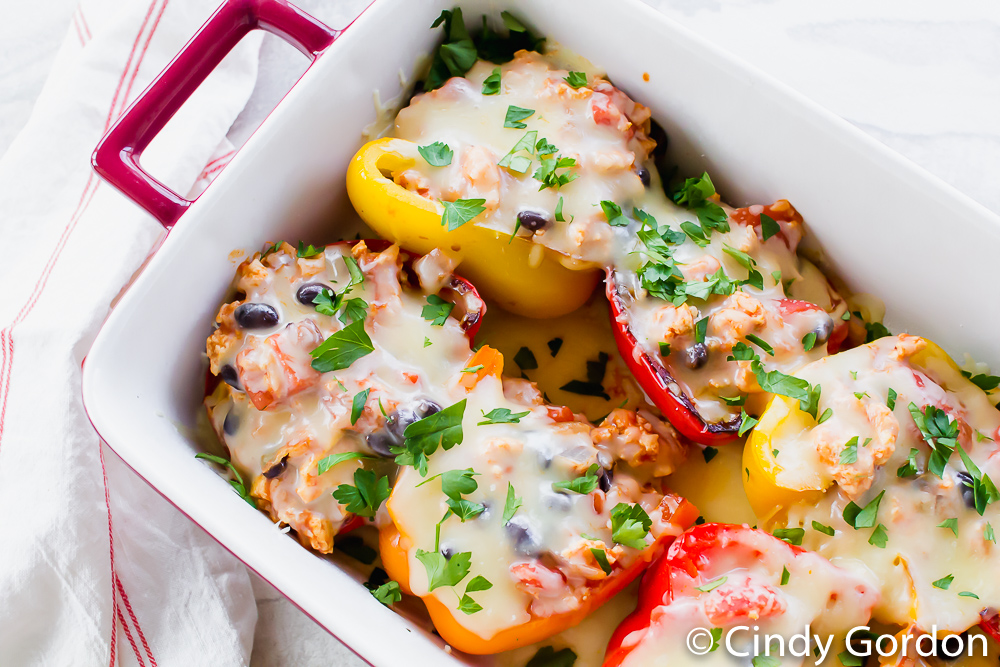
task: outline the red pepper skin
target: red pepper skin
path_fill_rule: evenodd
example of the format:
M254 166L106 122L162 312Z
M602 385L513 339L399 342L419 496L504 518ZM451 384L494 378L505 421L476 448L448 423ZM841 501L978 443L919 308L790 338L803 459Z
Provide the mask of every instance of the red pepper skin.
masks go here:
M667 368L647 354L641 347L629 328L624 304L617 291L613 269L607 269L605 283L613 334L621 356L643 390L671 424L683 435L694 442L705 445L725 444L737 440L740 421L739 415L728 422L707 423L700 417L689 397L672 393L667 387L675 381Z
M979 627L989 636L995 641L1000 642L1000 615L995 615L989 618L985 618L979 623Z
M665 554L646 571L642 580L636 610L623 620L613 634L609 642L602 667L619 667L635 646L623 646L623 642L630 633L644 629L650 625L652 614L657 607L668 604L673 600L671 584L672 578L681 577L695 578L699 572L710 564L706 552L728 537L734 537L743 532L753 530L743 525L707 523L692 528L677 538ZM805 552L802 548L788 544L794 556Z

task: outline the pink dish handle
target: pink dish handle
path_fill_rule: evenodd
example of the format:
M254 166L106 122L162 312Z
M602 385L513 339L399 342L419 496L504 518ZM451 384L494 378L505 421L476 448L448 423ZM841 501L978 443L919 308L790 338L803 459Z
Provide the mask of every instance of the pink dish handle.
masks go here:
M139 163L142 152L204 80L245 35L256 29L265 30L283 38L312 60L332 44L342 31L330 28L284 0L226 0L172 61L116 122L99 143L92 157L92 165L99 175L151 214L169 230L193 202L182 197L146 172Z

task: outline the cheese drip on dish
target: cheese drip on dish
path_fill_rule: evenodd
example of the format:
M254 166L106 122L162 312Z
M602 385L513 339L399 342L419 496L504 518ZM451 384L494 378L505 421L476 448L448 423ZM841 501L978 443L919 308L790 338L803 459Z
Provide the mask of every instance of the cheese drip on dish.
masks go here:
M342 484L352 484L361 459L346 459L319 474L322 459L354 452L373 457L392 457L389 447L407 424L440 408L433 398L441 384L453 378L444 366L464 365L471 353L466 329L478 323L481 304L464 283L452 280L447 263L432 255L413 262L394 245L376 253L362 243L330 245L312 257L300 257L288 243L240 264L234 285L245 297L221 307L216 328L207 343L211 372L224 380L205 401L214 429L230 451L233 463L251 480L250 493L274 520L292 526L303 543L325 554L333 549L333 537L351 516L331 494ZM361 317L374 349L342 370L320 373L313 369L311 352L333 334L342 330ZM421 315L429 296L437 293L459 304L438 325ZM346 292L343 306L331 315L319 313L313 300L321 292L331 295ZM367 390L355 416L355 398ZM363 280L352 275L348 262L356 266Z
M861 559L878 577L884 593L874 618L929 631L935 624L940 631L963 632L1000 609L1000 555L993 528L1000 525L1000 507L992 480L1000 479L1000 413L981 389L965 378L938 346L922 338L900 334L813 363L797 375L822 388L818 414L830 413L820 425L790 418L771 433L779 485L792 489L828 489L819 502L794 504L778 522L805 528L803 545L826 556ZM831 537L810 527L816 522L830 526L837 533ZM862 518L854 518L858 509L866 511Z
M652 156L650 111L605 80L586 76L576 89L566 81L571 74L540 53L520 51L511 62L498 67L481 60L463 77L453 77L437 90L419 94L397 116L394 135L426 148L440 141L451 151L448 163L414 153L415 165L394 175L396 183L425 197L443 201L482 200L485 210L468 223L519 235L562 254L567 265L610 267L621 302L623 324L628 326L643 352L670 374L675 391L690 399L692 409L706 422L728 422L739 416L741 407L732 401L761 390L747 364L726 361L732 346L747 334L758 336L774 347L774 355L760 354L766 368L789 373L824 355L832 338L835 350L846 334L845 303L818 269L795 254L802 232L802 219L787 201L739 210L720 205L715 193L677 205L664 194ZM554 172L572 179L560 184L548 175L549 160L561 157L570 160ZM484 94L484 81L500 72L498 93ZM703 224L705 207L712 207L722 219ZM524 116L511 128L510 109ZM771 226L762 229L761 214L771 217ZM707 332L696 327L707 319Z
M648 626L625 635L619 650L630 650L618 664L629 667L657 667L731 665L734 659L725 643L728 634L732 651L744 654L746 664L763 653L766 642L781 642L783 657L779 657L777 644L768 653L778 665L794 666L817 661L812 652L817 636L832 656L843 650L844 637L851 628L865 624L880 596L874 578L863 568L836 566L818 554L799 550L764 532L734 525L706 524L692 529L672 544L651 583L664 585L663 602L651 611ZM695 646L708 649L712 643L708 629L722 629L717 639L722 645L704 655L693 654L687 642L689 633L699 628L706 630ZM794 646L788 642L795 635L802 635L808 627L811 637L808 649L800 638ZM837 638L826 645L830 636Z

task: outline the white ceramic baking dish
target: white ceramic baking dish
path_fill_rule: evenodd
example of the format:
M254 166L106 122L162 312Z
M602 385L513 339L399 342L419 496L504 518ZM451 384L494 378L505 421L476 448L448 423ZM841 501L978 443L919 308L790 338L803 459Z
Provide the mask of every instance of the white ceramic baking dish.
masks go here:
M372 664L452 664L462 659L442 653L439 640L377 602L351 575L280 533L264 515L253 511L209 468L193 457L199 446L190 434L201 409L205 338L235 270L228 254L235 249L256 250L266 241L307 239L315 243L333 240L356 223L344 190L345 166L362 142L362 129L376 120L373 91L384 101L405 93L402 82L441 36L429 24L456 0L377 0L342 34L316 23L281 0L230 0L113 129L95 156L100 173L168 225L178 223L108 319L87 358L83 376L84 400L92 422L105 440L140 476L323 626ZM670 151L686 173L709 169L725 199L737 206L788 197L805 216L812 238L852 289L876 293L886 302L890 329L914 331L938 341L960 360L965 352L1000 369L1000 307L993 267L1000 254L1000 219L838 118L634 0L458 0L470 25L507 8L536 30L604 67L614 83L648 106L670 135ZM186 202L137 170L138 154L240 35L258 26L284 35L317 60L216 181L195 203Z

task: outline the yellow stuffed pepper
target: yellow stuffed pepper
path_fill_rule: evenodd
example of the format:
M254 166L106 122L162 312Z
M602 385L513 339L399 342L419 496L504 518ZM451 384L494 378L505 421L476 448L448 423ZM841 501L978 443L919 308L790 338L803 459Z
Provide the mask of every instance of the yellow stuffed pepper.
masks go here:
M748 442L744 454L745 491L762 525L787 540L831 558L859 559L881 580L882 600L873 613L876 620L902 625L916 632L958 633L992 617L1000 606L1000 555L994 528L1000 525L1000 496L994 481L1000 479L1000 413L995 406L998 397L987 394L1000 380L986 374L964 373L939 346L921 337L903 335L887 337L808 365L796 374L821 392L815 417L802 411L799 403L778 395L770 402Z

